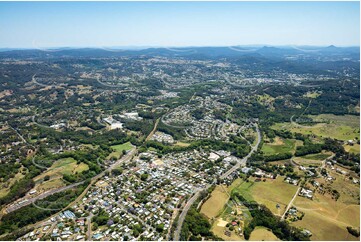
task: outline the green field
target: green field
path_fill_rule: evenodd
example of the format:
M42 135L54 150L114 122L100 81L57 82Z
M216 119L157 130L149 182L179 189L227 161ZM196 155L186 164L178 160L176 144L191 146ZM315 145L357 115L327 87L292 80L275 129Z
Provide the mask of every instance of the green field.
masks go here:
M112 157L117 158L115 159L119 159L123 151L123 150L127 151L132 149L133 146L132 145L130 142L127 142L123 144L115 145L114 145L110 147L114 150L116 150L110 154L109 154L107 158L110 159Z
M34 181L37 182L41 180L47 175L50 177L50 181L51 180L55 178L60 178L65 174L74 174L77 172L79 173L85 170L88 170L88 165L84 163L77 164L77 161L72 158L63 158L65 159L60 159L55 161L51 167L45 172L34 178Z
M283 181L284 177L279 176L278 178L273 180L268 178L266 182L261 181L256 183L252 177L249 182L243 181L235 190L244 196L247 200L251 201L255 201L260 204L264 204L266 206L276 215L282 215L286 208L288 204L294 195L297 190L296 186L288 184ZM280 205L280 209L275 208L278 203Z
M360 128L359 124L360 120L359 116L347 115L343 116L339 116L327 114L308 116L316 121L321 122L314 125L307 125L301 126L297 124L289 123L278 123L272 126L271 128L280 130L285 129L294 132L305 134L313 134L322 138L328 137L337 139L342 140L347 140L354 139L359 136Z
M317 154L311 154L303 156L300 158L311 160L320 160L320 161L324 160L333 154L329 153L319 153Z
M296 140L292 139L282 139L278 137L277 136L275 142L271 143L264 143L261 150L266 155L271 155L276 154L293 152L295 148Z

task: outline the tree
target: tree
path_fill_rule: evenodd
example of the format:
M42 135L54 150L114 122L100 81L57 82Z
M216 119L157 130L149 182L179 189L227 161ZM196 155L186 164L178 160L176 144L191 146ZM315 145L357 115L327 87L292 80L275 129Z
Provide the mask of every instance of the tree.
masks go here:
M146 173L145 173L141 175L141 180L143 181L147 180L147 179L149 175Z

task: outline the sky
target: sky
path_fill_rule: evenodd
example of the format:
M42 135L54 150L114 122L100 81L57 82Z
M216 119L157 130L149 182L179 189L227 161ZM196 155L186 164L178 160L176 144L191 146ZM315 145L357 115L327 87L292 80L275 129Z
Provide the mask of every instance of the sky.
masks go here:
M341 46L359 46L360 38L360 2L354 2L0 2L0 48L38 48L61 47L94 47L137 46L171 47L178 46L225 46L248 45L307 45L326 46L330 45Z

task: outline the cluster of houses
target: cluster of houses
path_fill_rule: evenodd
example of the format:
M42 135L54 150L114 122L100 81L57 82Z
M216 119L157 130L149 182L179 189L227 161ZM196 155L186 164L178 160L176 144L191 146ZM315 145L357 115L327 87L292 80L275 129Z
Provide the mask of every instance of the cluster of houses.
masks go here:
M160 90L158 91L162 94L160 95L155 97L154 99L162 100L170 98L174 98L178 97L178 93L177 92L173 92L165 90Z
M218 177L242 160L234 156L228 151L220 150L206 151L201 149L181 152L167 153L160 159L156 152L150 151L139 154L130 161L124 164L125 169L121 175L111 173L103 178L91 187L81 202L73 207L71 211L67 211L51 218L50 223L45 223L43 228L38 228L33 231L33 235L28 234L20 240L43 238L54 240L150 240L169 240L169 234L177 207L184 206L184 202L196 192L204 189L210 184L215 183ZM89 222L101 211L105 211L109 218L105 226L100 226L93 229ZM40 229L45 231L36 234ZM69 221L74 221L71 226Z
M26 234L17 240L25 241L32 240L38 241L43 238L49 238L52 240L58 241L71 240L76 241L85 240L86 236L85 237L84 227L85 223L84 222L85 218L79 218L77 219L75 214L71 210L67 210L59 213L48 220L40 227Z
M256 169L253 173L252 175L258 178L266 178L275 179L277 178L277 174L268 173L258 168L256 168Z
M306 176L312 177L317 176L317 174L316 170L313 169L315 168L309 167L305 167L301 165L300 164L299 169L302 171L304 171Z
M288 177L286 177L284 181L287 183L297 186L299 182L299 179L295 179Z
M229 140L230 135L236 135L241 132L243 127L235 123L230 122L229 120L223 121L217 118L212 114L211 110L225 110L230 109L230 106L219 102L215 100L208 96L204 98L198 96L193 98L196 104L187 104L177 107L163 117L162 121L166 124L171 126L186 127L184 130L189 139L199 139L212 138L218 140ZM197 119L191 114L200 107L207 112L205 114L201 119Z
M155 132L151 138L151 140L155 140L155 141L163 143L172 144L175 142L172 136L168 134L158 131L156 132Z

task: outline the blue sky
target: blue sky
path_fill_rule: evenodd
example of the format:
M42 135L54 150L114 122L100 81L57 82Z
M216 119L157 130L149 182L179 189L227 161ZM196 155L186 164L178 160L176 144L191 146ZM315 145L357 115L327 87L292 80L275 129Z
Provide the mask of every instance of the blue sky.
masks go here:
M217 46L259 44L276 45L314 45L359 46L360 26L360 7L359 2L0 2L0 47L28 48L69 46L74 47L127 46Z

